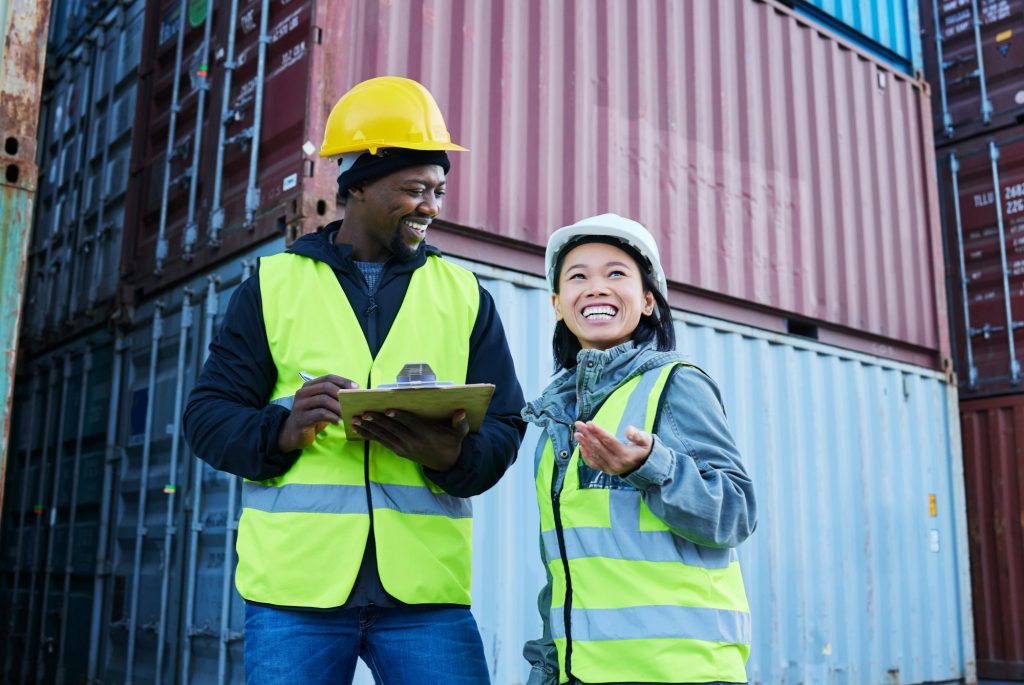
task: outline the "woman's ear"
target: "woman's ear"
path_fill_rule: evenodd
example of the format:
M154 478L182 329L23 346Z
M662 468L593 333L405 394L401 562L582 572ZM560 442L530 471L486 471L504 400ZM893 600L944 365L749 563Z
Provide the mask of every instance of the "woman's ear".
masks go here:
M559 299L557 294L554 294L551 296L552 306L556 316L556 321L562 321L563 317L560 306Z
M645 316L650 316L653 312L656 306L656 302L653 293L650 291L645 291L644 296L644 306L642 311Z

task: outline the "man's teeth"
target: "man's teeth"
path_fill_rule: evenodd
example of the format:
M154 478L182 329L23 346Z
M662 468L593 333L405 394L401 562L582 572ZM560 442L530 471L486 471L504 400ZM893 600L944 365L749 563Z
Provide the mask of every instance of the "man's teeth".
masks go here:
M595 306L583 308L583 316L588 319L609 319L615 316L617 310L610 306Z

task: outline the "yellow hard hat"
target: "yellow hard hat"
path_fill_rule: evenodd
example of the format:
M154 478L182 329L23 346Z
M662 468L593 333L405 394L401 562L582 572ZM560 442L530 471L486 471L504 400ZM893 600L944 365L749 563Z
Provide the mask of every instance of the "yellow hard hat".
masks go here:
M449 150L466 151L467 149L452 142L441 112L433 97L425 87L416 81L396 76L382 76L363 81L352 88L339 99L328 117L320 157L331 157L345 153L367 150L374 155L379 148L402 148L416 150Z

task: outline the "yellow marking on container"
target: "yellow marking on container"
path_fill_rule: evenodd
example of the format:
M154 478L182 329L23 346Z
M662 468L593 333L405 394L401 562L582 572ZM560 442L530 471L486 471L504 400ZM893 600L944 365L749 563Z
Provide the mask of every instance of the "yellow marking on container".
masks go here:
M1012 30L1006 30L996 35L996 42L1002 42L1011 38L1012 34Z
M937 517L937 500L936 495L930 493L929 498L929 513L931 517Z

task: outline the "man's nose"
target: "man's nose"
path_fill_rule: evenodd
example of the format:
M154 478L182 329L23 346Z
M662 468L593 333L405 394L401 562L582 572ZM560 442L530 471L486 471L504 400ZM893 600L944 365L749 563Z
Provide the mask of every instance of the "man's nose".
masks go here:
M440 200L436 194L432 192L424 193L422 201L418 208L420 212L427 216L434 217L440 212Z

